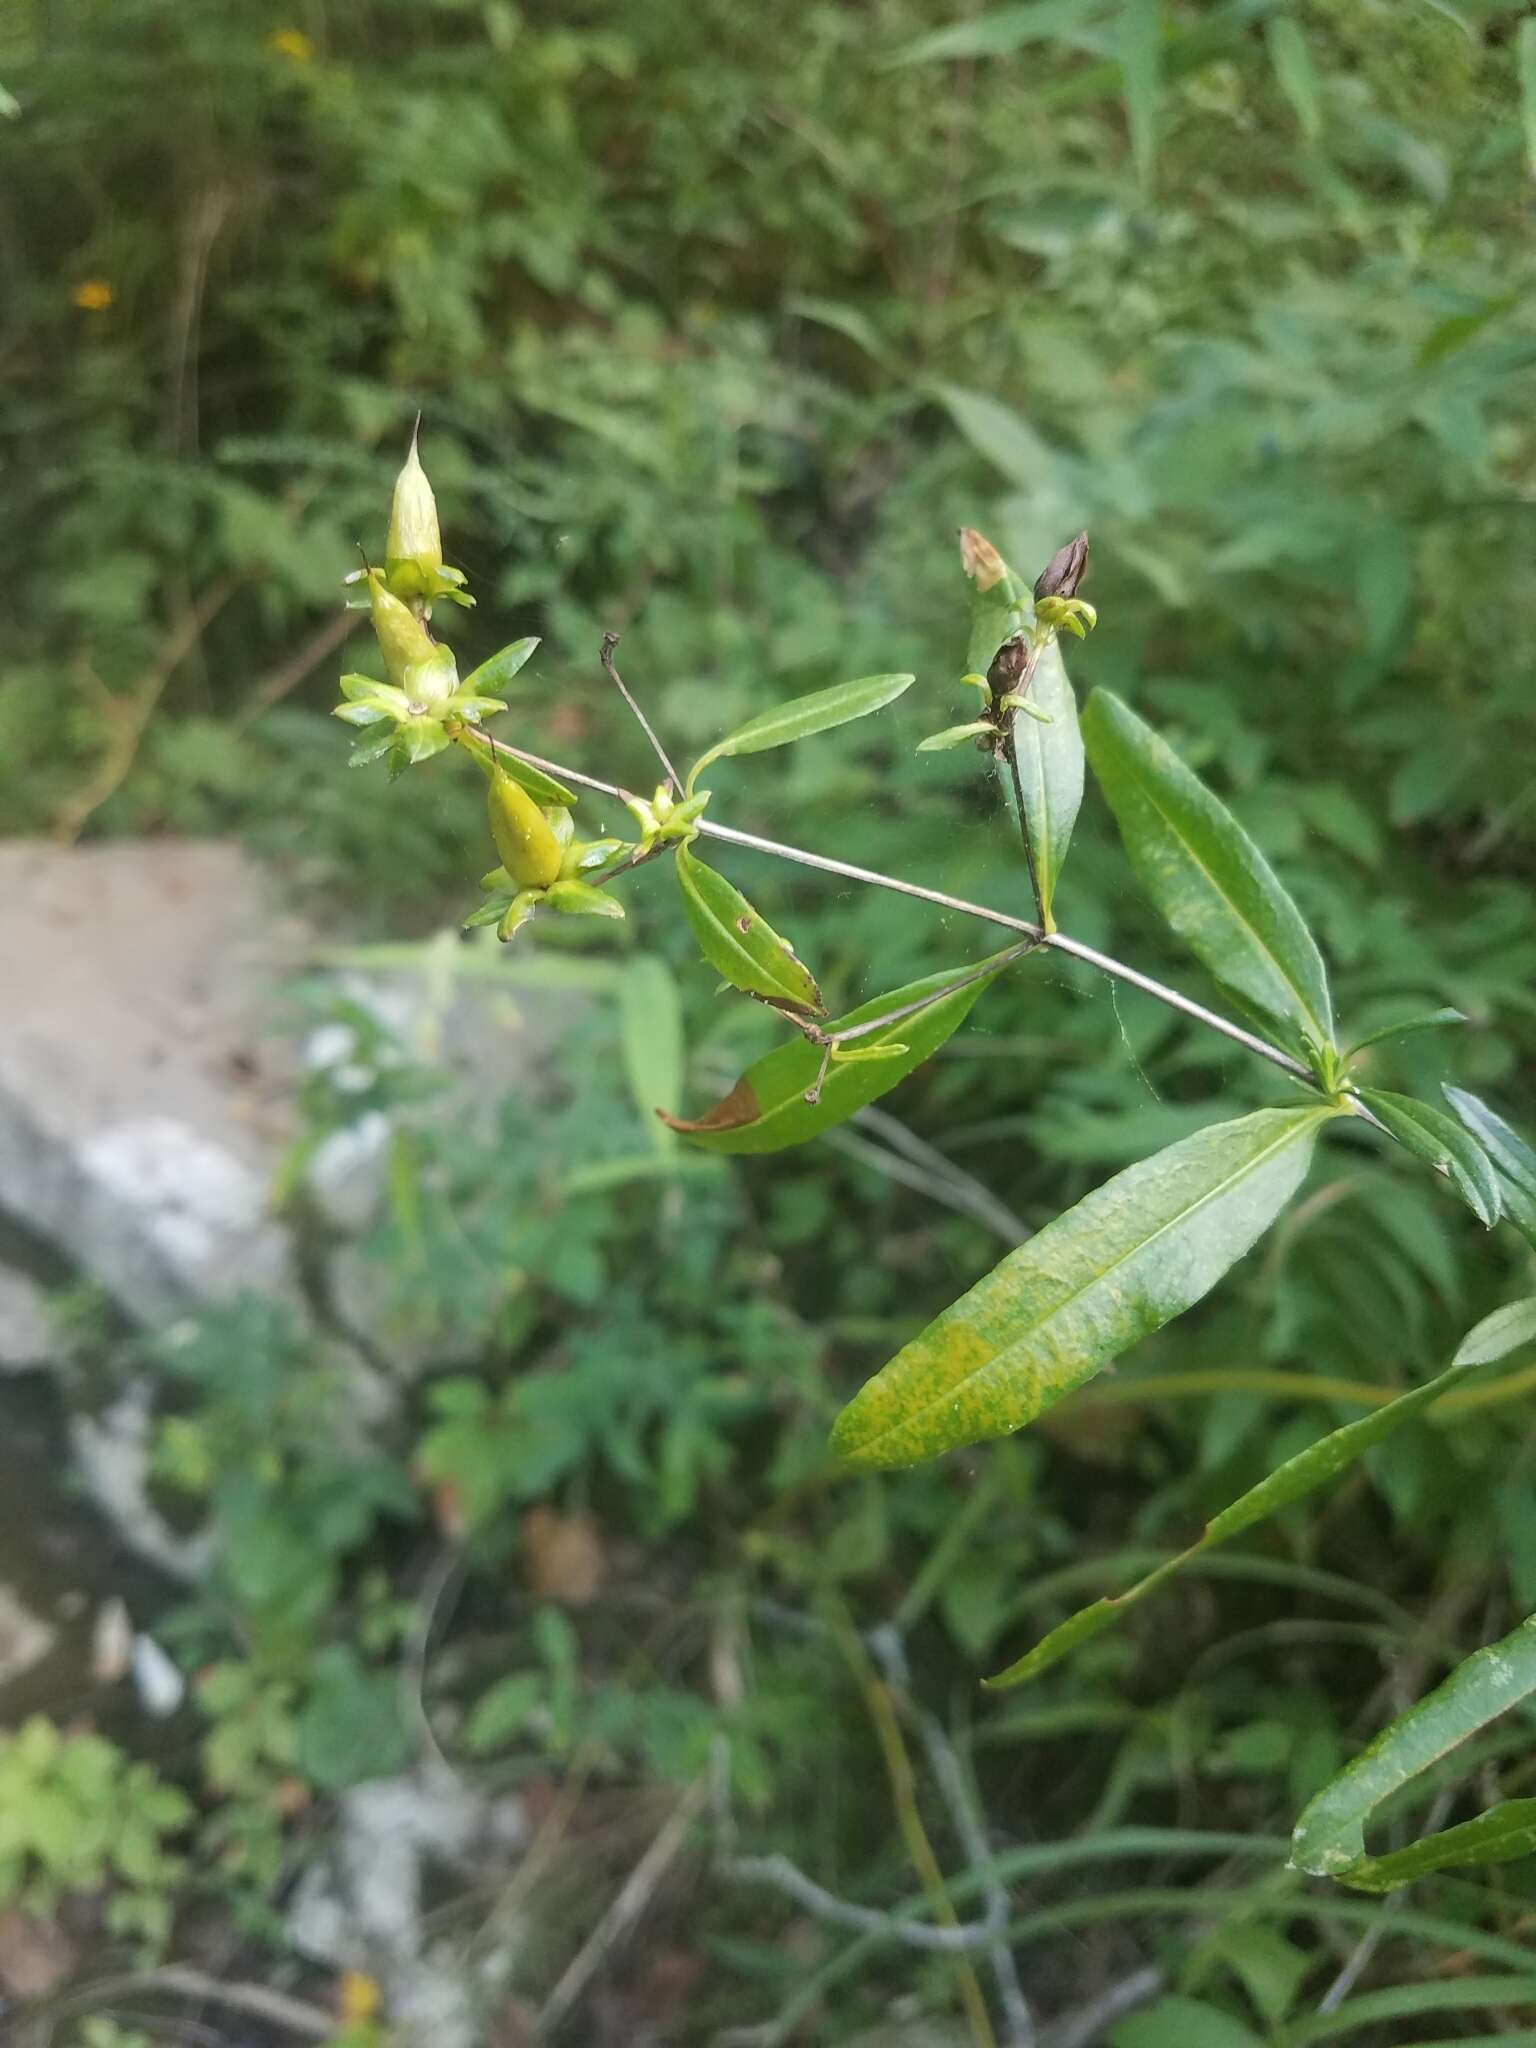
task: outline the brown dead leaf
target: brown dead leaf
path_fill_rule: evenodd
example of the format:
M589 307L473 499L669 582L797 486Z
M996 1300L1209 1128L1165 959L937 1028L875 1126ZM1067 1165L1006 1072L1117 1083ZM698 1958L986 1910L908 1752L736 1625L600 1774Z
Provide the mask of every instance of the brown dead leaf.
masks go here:
M9 1996L17 2000L47 1997L73 1971L79 1959L73 1943L52 1921L37 1918L14 1907L0 1915L0 1980Z
M655 1113L671 1129L686 1134L736 1129L756 1121L761 1114L761 1107L756 1093L744 1078L737 1081L731 1091L700 1118L692 1120L675 1117L660 1108Z
M585 1515L564 1516L544 1504L527 1511L522 1520L525 1567L530 1588L537 1597L579 1606L590 1603L601 1589L607 1561L597 1525Z

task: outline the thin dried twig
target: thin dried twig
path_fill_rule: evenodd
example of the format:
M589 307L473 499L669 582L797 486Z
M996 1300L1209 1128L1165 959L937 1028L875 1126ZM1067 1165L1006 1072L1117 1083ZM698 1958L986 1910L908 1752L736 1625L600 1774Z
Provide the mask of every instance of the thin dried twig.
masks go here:
M706 1771L687 1788L670 1815L544 2003L536 2023L540 2037L549 2036L573 2010L602 1966L633 1930L686 1842L690 1829L709 1796L710 1774Z
M1160 1966L1148 1964L1097 1995L1078 2011L1054 2025L1042 2039L1042 2048L1092 2048L1107 2027L1159 1994L1166 1984L1166 1973Z
M609 631L603 635L600 658L603 667L642 729L658 760L675 795L682 797L683 784L653 728L620 675L613 661L613 651L618 643L619 634Z

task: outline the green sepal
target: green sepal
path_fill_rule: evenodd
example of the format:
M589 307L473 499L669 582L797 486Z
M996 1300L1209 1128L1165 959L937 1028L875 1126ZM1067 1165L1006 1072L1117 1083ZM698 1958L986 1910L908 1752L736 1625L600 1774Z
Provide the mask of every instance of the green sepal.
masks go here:
M623 904L600 888L572 879L556 881L545 893L545 899L551 908L563 913L621 919L626 915Z

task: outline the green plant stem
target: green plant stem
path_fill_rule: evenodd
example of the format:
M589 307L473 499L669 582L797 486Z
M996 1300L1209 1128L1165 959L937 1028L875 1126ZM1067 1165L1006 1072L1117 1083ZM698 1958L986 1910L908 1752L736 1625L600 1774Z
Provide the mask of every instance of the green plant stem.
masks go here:
M1019 933L1134 987L1243 1046L1309 1087L1318 1088L1314 1077L1303 1063L1259 1036L1140 971L1060 931L1046 932L1040 924L931 888L711 821L707 816L696 823L699 835L900 894ZM553 762L494 738L491 745L559 779L624 802L629 793L619 787Z

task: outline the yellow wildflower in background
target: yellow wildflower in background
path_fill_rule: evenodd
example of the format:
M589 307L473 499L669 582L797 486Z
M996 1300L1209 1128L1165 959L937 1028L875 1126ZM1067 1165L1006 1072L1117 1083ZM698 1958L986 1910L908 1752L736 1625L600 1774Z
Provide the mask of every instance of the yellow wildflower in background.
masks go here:
M113 305L114 295L113 288L107 281L100 279L88 279L76 286L71 294L74 305L79 309L92 312L103 311Z
M377 2013L380 2003L380 1987L372 1977L361 1971L346 1970L340 1978L338 1989L338 2006L342 2019L349 2024L368 2021Z
M301 30L289 28L276 32L270 37L269 46L272 50L293 60L301 63L310 61L314 55L313 41Z

